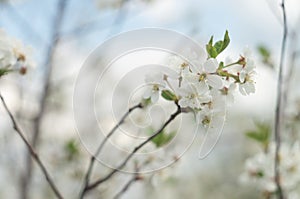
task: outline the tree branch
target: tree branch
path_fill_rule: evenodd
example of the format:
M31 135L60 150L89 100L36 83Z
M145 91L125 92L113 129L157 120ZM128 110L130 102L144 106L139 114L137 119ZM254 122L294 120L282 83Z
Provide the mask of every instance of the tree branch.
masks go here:
M36 162L40 168L46 179L51 188L58 199L63 199L63 197L55 185L46 168L40 159L38 155L35 151L33 147L30 145L29 141L25 138L24 134L20 128L14 117L8 108L8 107L4 99L0 93L0 97L3 105L11 120L12 121L14 130L18 133L22 140L25 144L31 156Z
M95 188L109 179L120 170L125 167L129 160L145 145L161 133L162 133L164 128L172 121L181 113L181 110L178 104L177 107L177 111L171 115L167 121L163 124L159 130L158 130L151 136L143 142L134 148L134 149L124 160L118 167L114 169L104 177L99 179L92 183L87 186L83 191L81 199L82 198L83 198L85 194Z
M282 0L281 6L283 15L283 34L281 50L281 56L280 61L278 78L277 93L277 99L275 117L274 131L275 137L276 146L275 155L275 162L274 166L275 172L275 180L277 188L278 195L278 199L284 199L284 194L281 186L280 179L280 159L279 155L281 144L281 128L282 106L283 81L283 66L284 62L286 45L287 41L287 34L288 32L287 27L287 23L285 7L285 0Z
M135 174L134 172L133 176L123 187L113 198L116 199L118 199L123 196L126 192L134 183L135 182L143 179L143 178L139 173L140 167L149 163L149 161L145 161L141 166L135 165Z
M125 185L114 197L114 199L119 199L130 187L130 186L134 184L134 182L138 181L142 179L140 175L137 173L134 174L134 175Z
M139 104L132 107L124 114L120 120L111 130L108 134L102 141L95 153L90 159L90 160L87 172L86 173L84 179L83 189L80 196L80 198L83 198L84 192L83 190L85 190L87 188L93 169L96 158L100 153L102 149L108 140L114 133L119 127L122 123L123 124L128 115L134 110L138 108L142 108L143 106L140 102Z
M34 123L33 128L32 146L35 148L37 145L40 136L41 126L41 122L43 118L45 112L46 104L46 100L49 94L50 86L50 82L53 65L53 60L56 48L58 44L60 37L60 31L66 7L68 0L59 0L57 7L57 13L55 18L54 18L52 30L53 30L52 37L50 42L50 46L48 48L44 65L45 67L45 73L44 77L45 81L43 87L40 101L39 106L39 110L33 122ZM32 161L29 153L27 153L26 162L26 171L25 176L21 179L22 187L22 195L23 199L28 199L28 191L31 180L32 172L33 168L32 167Z

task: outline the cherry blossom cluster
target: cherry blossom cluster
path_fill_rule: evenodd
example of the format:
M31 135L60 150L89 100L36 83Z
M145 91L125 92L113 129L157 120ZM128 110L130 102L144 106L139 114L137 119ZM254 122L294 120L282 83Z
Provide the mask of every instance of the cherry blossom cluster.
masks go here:
M271 197L276 195L277 187L275 181L274 161L275 157L275 143L271 143L267 151L261 152L246 160L244 173L241 176L241 182L243 183L256 185L263 193ZM286 143L282 143L279 155L280 157L280 162L279 166L280 172L280 179L281 185L286 194L290 193L295 198L300 198L295 196L295 190L300 182L300 146L298 142L297 142L292 145Z
M151 103L156 103L161 95L166 100L173 101L183 109L192 111L196 114L197 122L202 123L204 127L213 127L220 123L220 119L224 118L226 106L232 104L234 99L234 93L237 87L242 95L247 95L255 92L255 65L251 57L249 52L245 52L235 61L227 63L220 61L216 58L227 46L230 43L227 31L223 41L218 41L214 46L212 38L206 46L206 50L203 48L194 53L191 49L187 49L189 57L171 56L168 67L172 69L171 72L161 72L154 74L148 75L145 79L147 87L143 96L146 99L151 99Z
M31 53L31 48L25 46L19 41L7 35L4 31L0 29L0 77L10 72L17 71L21 74L25 74L27 70L27 68L33 66L33 61L32 63L30 55Z

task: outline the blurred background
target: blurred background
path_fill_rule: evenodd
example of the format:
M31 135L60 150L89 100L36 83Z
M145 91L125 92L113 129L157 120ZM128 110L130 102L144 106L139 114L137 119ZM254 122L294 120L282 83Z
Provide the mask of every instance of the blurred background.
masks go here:
M74 86L81 67L91 52L102 43L117 34L130 30L147 27L154 27L170 29L189 36L204 46L212 34L217 39L221 39L226 29L230 33L231 43L220 58L224 59L228 56L238 58L246 46L252 51L257 67L256 93L248 96L237 95L234 105L228 110L225 126L221 138L215 148L205 159L199 160L198 153L203 136L200 131L194 143L179 161L171 166L156 173L144 174L144 178L132 185L122 198L189 198L193 199L204 198L210 199L237 198L262 198L257 188L240 184L239 177L243 171L245 159L260 150L260 146L246 139L245 132L256 128L255 123L261 122L272 126L275 109L275 94L282 33L282 16L279 1L275 0L226 0L222 1L212 0L208 1L202 0L88 0L84 1L74 0L0 0L0 28L28 45L32 46L32 54L37 66L28 69L28 73L24 76L13 74L0 79L0 89L8 104L40 155L66 198L77 198L90 155L81 142L77 132L72 109ZM12 125L4 109L0 106L0 198L21 198L26 199L55 198L41 172L31 160L24 145L17 134L13 132ZM287 117L299 113L300 95L298 85L299 70L298 63L299 52L300 2L296 0L286 0L289 34L288 46L285 66L289 90L286 113ZM131 174L120 174L92 193L86 198L112 198L124 185ZM98 164L94 175L106 173L109 169ZM107 131L113 126L114 122L107 118ZM117 159L121 154L107 154ZM102 112L104 118L108 110ZM87 127L88 131L94 127ZM288 70L293 67L293 71Z

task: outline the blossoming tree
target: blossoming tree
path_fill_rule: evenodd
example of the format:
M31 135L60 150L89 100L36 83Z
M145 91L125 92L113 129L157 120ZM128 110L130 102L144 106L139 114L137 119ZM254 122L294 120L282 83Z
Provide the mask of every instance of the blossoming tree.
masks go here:
M167 59L166 70L162 70L148 74L143 77L145 83L135 105L128 107L110 129L100 141L92 137L96 143L91 154L79 158L72 162L80 150L72 140L66 143L67 156L68 160L66 166L67 170L75 170L79 172L76 182L80 187L69 196L65 192L58 176L45 163L46 157L41 156L38 150L38 141L39 135L42 130L41 119L44 115L50 84L52 66L56 48L62 33L58 30L53 32L51 43L49 47L46 59L45 80L39 109L33 123L33 139L28 139L26 132L19 123L18 118L11 109L4 96L0 93L2 104L12 123L14 129L18 134L28 150L27 171L23 180L21 197L27 199L29 186L26 182L31 180L32 164L31 158L36 162L53 194L57 198L67 198L71 197L86 198L90 197L97 198L97 194L103 197L121 198L135 181L153 181L154 175L147 175L141 171L144 167L157 168L158 159L165 159L171 154L162 148L172 142L178 129L171 131L167 128L181 115L191 115L194 123L201 127L202 132L211 133L215 131L221 132L225 121L226 113L231 111L230 107L234 104L234 97L237 92L245 96L255 93L257 72L255 62L248 48L234 59L221 60L220 54L226 54L226 49L230 43L229 33L226 31L222 40L215 42L213 35L205 46L201 46L197 51L189 48L185 49L185 56L169 53ZM284 33L279 70L278 91L275 124L273 129L268 125L258 123L256 130L247 132L246 136L257 142L261 147L262 151L245 161L245 169L239 180L244 184L255 184L261 192L264 198L294 199L299 197L295 191L300 181L299 173L300 169L299 143L293 140L289 142L282 139L281 135L286 126L281 126L284 107L282 102L284 94L282 69L284 65L285 48L287 36L287 25L285 13L285 4L283 0L282 5L284 21ZM148 136L137 142L127 142L130 147L126 154L115 159L118 163L107 170L98 158L101 153L106 152L107 160L111 159L116 154L110 154L105 148L122 127L126 125L128 119L139 110L144 114L158 104L172 107L174 111L159 123L159 129L154 125L149 128ZM30 73L30 69L35 65L31 57L31 49L7 34L4 30L0 29L0 81L7 76L17 72L23 75ZM115 176L122 175L125 167L133 167L133 172L129 172L130 179L122 186L115 188L113 183ZM60 28L67 4L66 0L60 0L58 4L58 12L53 25ZM139 158L139 153L149 149L154 150L162 149L161 157L155 157ZM116 1L112 2L100 1L99 7L122 7L127 1ZM102 193L103 189L107 190L106 183L111 183L110 192L106 195ZM175 163L180 157L175 155L171 157ZM263 51L263 57L268 61L268 53ZM85 165L76 170L79 164ZM139 128L139 132L144 130L147 128ZM274 141L271 140L274 130ZM95 131L90 127L87 131ZM99 56L99 60L106 58Z

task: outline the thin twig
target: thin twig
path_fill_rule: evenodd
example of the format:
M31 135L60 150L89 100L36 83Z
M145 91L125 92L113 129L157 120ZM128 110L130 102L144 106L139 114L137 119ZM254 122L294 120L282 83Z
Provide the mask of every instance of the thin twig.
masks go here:
M144 106L140 103L136 105L128 109L128 110L122 117L118 123L112 128L108 134L102 141L97 149L95 153L90 159L90 160L87 172L86 173L84 179L83 189L81 193L80 198L83 198L84 194L84 191L88 185L93 169L96 158L100 153L102 149L108 140L114 133L119 127L122 123L123 124L128 115L134 110L138 108L142 108Z
M275 172L275 180L277 188L278 198L279 199L284 199L284 194L281 186L280 177L280 159L279 155L281 144L281 127L282 107L282 102L283 82L283 66L284 62L286 45L287 41L287 34L288 32L287 27L287 23L285 7L285 0L282 0L281 6L283 15L283 36L281 50L281 55L279 69L278 81L277 90L277 99L275 117L275 124L274 129L276 146L275 157L275 162L274 166Z
M53 22L52 28L53 32L49 47L47 52L44 67L45 65L45 75L44 77L45 81L43 87L40 101L39 106L39 110L33 122L34 123L33 130L32 145L34 148L37 146L40 135L41 129L41 124L45 111L46 105L46 101L49 94L50 88L50 82L53 65L53 60L56 48L58 44L60 36L60 31L63 19L65 12L65 10L68 0L59 0L57 7L57 14ZM28 191L32 175L32 161L29 154L27 154L26 161L26 171L25 175L22 179L22 195L23 199L28 199Z
M129 188L132 184L138 180L137 176L136 175L135 173L134 177L133 177L128 181L120 192L116 194L117 195L113 198L115 199L119 199Z
M24 134L19 126L11 112L8 107L2 95L0 93L0 97L3 105L11 120L12 121L14 130L18 133L22 140L25 144L31 156L37 163L45 177L47 181L57 198L62 199L63 199L63 197L57 188L55 184L49 174L46 168L40 159L38 155L35 151L33 147L33 146L30 145L29 141L25 138Z
M135 165L135 171L132 178L126 183L123 187L113 198L114 199L118 199L122 197L130 187L131 186L135 183L134 182L138 181L143 179L143 178L139 173L140 167L149 163L149 162L147 159L141 166Z
M158 130L151 136L143 142L134 148L134 149L124 160L119 166L114 169L104 177L99 179L92 183L87 186L83 191L83 195L84 195L89 191L90 191L109 179L115 174L123 168L124 168L130 159L145 145L160 134L162 133L164 128L178 116L181 112L181 110L179 106L177 104L177 111L171 115L167 121L163 124L159 130Z
M297 35L295 31L289 32L289 33L291 44L291 52L289 65L287 72L285 76L283 87L284 88L283 90L282 97L283 95L282 103L282 107L286 107L287 103L289 99L290 88L293 78L292 78L295 71L296 62L297 56L297 43L298 39ZM285 124L285 118L282 118L282 123Z
M135 183L134 182L141 180L141 176L137 173L134 174L134 175L124 186L114 197L114 199L119 199L130 187L131 186Z

